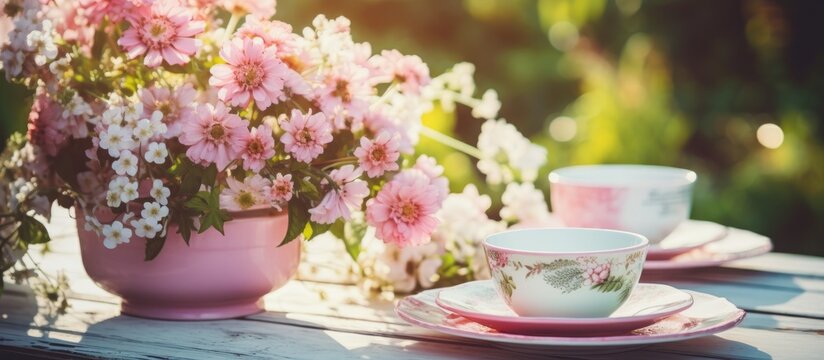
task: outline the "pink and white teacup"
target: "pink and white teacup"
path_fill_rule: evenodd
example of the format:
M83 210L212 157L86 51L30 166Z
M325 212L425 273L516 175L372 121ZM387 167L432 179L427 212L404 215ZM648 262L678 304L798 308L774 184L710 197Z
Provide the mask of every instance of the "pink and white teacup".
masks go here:
M622 231L580 228L546 228L538 229L511 230L491 235L483 243L494 284L499 294L510 308L520 316L538 317L589 318L609 316L624 303L638 283L646 256L649 241L641 235Z
M620 230L638 233L648 238L651 244L657 244L673 231L679 224L688 219L691 207L693 186L697 176L693 171L671 167L640 165L592 165L567 167L555 170L549 174L551 202L553 211L566 226Z

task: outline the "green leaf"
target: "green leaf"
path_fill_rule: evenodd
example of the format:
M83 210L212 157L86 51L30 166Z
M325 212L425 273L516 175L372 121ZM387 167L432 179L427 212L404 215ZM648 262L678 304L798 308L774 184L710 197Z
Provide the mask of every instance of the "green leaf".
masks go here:
M32 216L24 215L20 219L20 225L18 229L20 239L25 242L31 244L42 244L51 240L46 227L39 221Z
M288 203L288 215L289 219L287 231L280 245L278 246L284 246L303 234L309 220L308 208L300 199L295 197Z
M205 195L207 198L208 209L201 218L201 226L198 232L201 233L205 232L210 227L212 227L225 236L224 227L224 222L231 220L231 217L227 211L220 208L219 196L220 196L219 188L215 187Z
M331 224L322 224L309 221L306 225L303 232L304 239L308 241L326 232L331 228Z
M100 30L96 30L93 37L92 56L93 59L100 59L102 55L104 47L106 43L107 33L101 29Z
M344 231L344 222L340 221L336 221L336 222L332 224L329 231L336 237L339 239L343 240L345 236Z
M619 295L619 301L624 302L630 295L633 289L633 287L631 286L624 286Z
M194 223L192 218L188 216L178 218L177 222L178 228L177 233L180 234L188 246L191 237L192 231L194 227Z
M356 263L361 251L361 242L365 235L367 228L367 223L352 220L344 224L344 244L347 252Z
M619 277L609 276L607 279L599 284L592 286L592 288L601 292L611 292L620 290L623 286L623 279Z
M180 192L184 194L194 194L198 192L202 185L206 185L214 188L218 171L215 165L211 165L205 168L192 162L186 158L182 158L180 162L173 167L172 174L181 178Z
M145 250L145 256L144 261L150 261L155 259L162 249L164 245L166 240L166 235L161 237L147 240Z
M205 213L209 211L209 200L210 192L202 191L197 193L194 197L186 201L185 206L190 209L195 210L202 213Z
M304 178L301 178L299 184L300 192L302 193L311 199L316 200L320 199L320 193L317 187L310 181Z
M555 271L544 274L544 281L556 288L561 289L562 293L568 293L578 289L582 286L584 281L582 269L577 267L570 267L564 266Z
M200 227L197 233L202 233L206 231L210 228L214 228L221 233L225 235L223 226L225 222L231 220L231 217L227 211L220 208L220 203L219 199L220 193L218 187L214 187L211 191L201 191L196 194L184 204L186 208L197 211L200 215Z

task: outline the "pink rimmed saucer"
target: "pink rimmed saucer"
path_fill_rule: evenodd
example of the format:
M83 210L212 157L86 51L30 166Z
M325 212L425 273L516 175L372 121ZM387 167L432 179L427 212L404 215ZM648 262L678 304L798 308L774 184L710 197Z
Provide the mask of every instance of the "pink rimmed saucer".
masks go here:
M749 258L768 253L772 248L772 244L769 238L749 231L733 228L727 228L727 234L723 239L706 244L706 245L668 259L658 260L648 259L644 265L644 270L657 270L680 269L716 266L735 260Z
M669 235L657 244L651 244L648 249L647 260L662 260L674 257L681 254L686 253L716 241L722 240L728 233L728 229L726 226L713 222L697 220L687 220L682 223ZM551 216L541 222L527 223L518 223L510 229L523 229L549 227L565 227L555 215L551 213Z
M657 244L651 244L648 249L647 260L659 260L671 258L722 239L727 235L727 227L713 222L694 220L687 220L679 225L673 232Z
M502 298L496 292L494 284L489 280L482 280L462 284L441 290L436 299L436 304L445 309L502 332L521 334L551 334L580 335L613 334L642 328L683 310L692 305L693 300L690 294L667 285L651 284L638 284L624 304L608 317L591 318L524 317L518 315L507 306Z
M596 353L614 352L651 344L686 340L711 335L735 327L745 317L745 312L739 309L725 299L698 292L688 291L694 300L693 305L680 313L669 317L647 327L615 335L582 337L564 336L547 336L512 334L501 332L439 307L435 302L438 290L429 290L405 298L397 303L395 310L399 317L411 324L435 331L465 338L488 341L497 346L513 350L530 352L539 351L544 355L551 352L562 353L573 351L580 356L583 352Z

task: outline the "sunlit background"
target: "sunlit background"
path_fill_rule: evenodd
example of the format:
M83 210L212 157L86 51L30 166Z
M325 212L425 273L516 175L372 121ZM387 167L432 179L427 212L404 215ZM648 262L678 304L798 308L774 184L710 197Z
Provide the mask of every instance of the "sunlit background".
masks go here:
M824 53L822 45L824 2L803 1L729 0L716 2L616 0L382 0L363 1L279 0L277 18L301 28L318 13L352 18L355 40L373 42L373 48L396 48L404 53L419 54L437 75L459 60L475 63L479 88L496 88L503 103L502 116L549 150L549 160L537 184L548 193L546 174L553 168L576 164L611 163L664 164L694 169L699 175L692 217L752 230L773 237L777 251L824 255L824 98ZM30 100L26 90L0 81L0 138L12 131L24 129ZM437 155L445 166L457 192L467 183L484 184L469 158L424 138L420 148ZM427 124L473 144L482 124L464 112L448 113L435 110L425 118ZM504 189L480 186L494 198Z

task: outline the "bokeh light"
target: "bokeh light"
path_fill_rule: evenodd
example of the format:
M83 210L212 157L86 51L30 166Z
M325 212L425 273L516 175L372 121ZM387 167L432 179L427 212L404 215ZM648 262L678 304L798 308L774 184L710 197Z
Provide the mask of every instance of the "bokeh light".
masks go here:
M550 42L556 49L563 51L567 51L573 48L578 43L579 37L578 28L573 24L566 21L562 21L551 26L548 34Z
M782 129L777 125L772 123L767 123L762 125L757 129L756 134L757 139L760 144L767 148L771 149L775 149L779 148L782 144L784 140L784 133Z
M570 117L564 116L553 119L549 126L549 135L555 140L561 142L567 142L571 140L576 136L578 128L576 120Z

